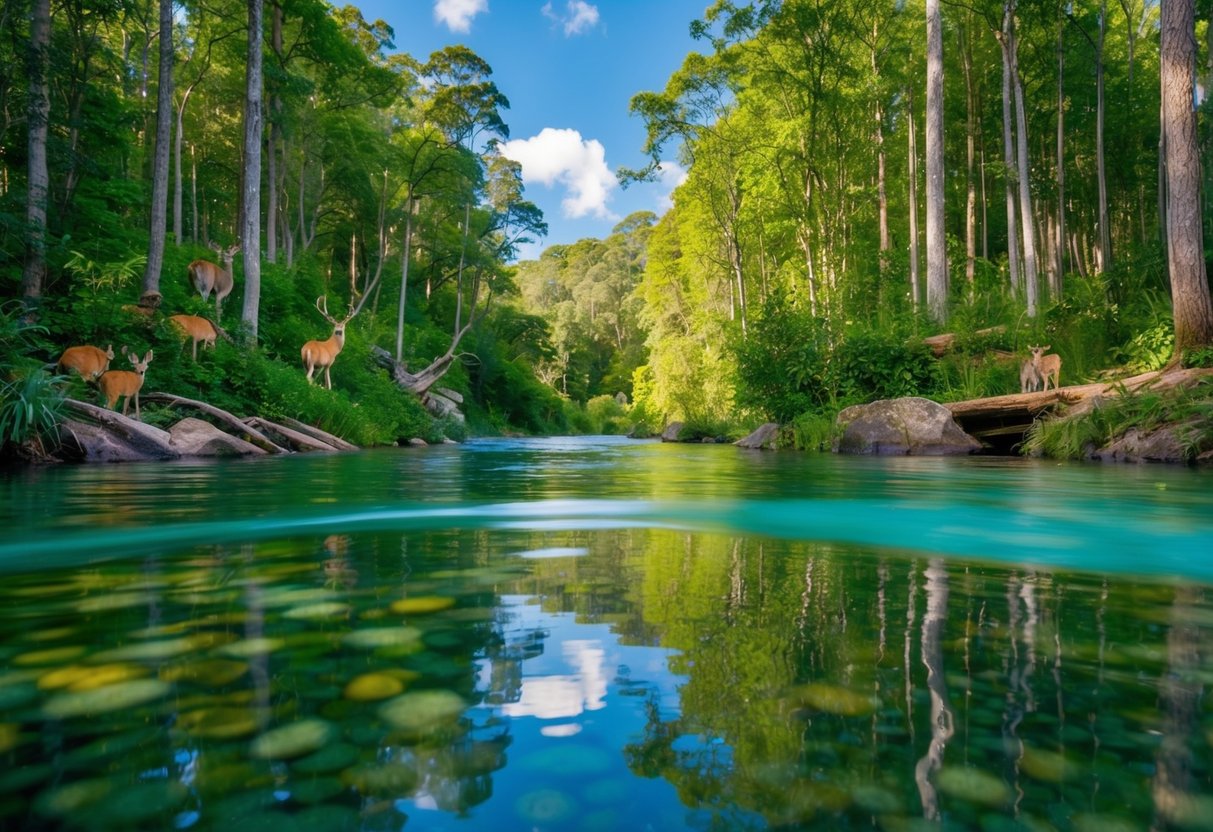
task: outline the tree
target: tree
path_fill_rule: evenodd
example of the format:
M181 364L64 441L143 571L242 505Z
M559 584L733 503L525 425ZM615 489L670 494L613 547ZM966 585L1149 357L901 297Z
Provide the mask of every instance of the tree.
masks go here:
M1161 12L1160 47L1161 51L1160 80L1162 103L1162 130L1165 140L1167 258L1173 302L1176 356L1188 349L1213 344L1213 311L1206 272L1203 243L1200 190L1202 171L1193 101L1196 50L1193 0L1163 0Z
M47 142L50 111L48 73L51 14L49 0L34 0L32 8L32 20L28 58L29 88L28 127L28 169L26 227L26 250L22 281L22 293L27 307L34 307L41 299L46 269L46 234L49 181L47 162Z
M944 209L943 72L942 25L938 0L926 0L927 28L926 148L926 206L927 307L930 315L938 323L946 322L947 316L948 275Z
M247 336L253 343L257 340L260 293L260 265L261 251L260 228L260 202L262 111L262 34L263 0L248 0L248 52L246 68L246 95L244 113L244 142L243 146L244 182L241 197L242 228L240 237L243 257L245 288L242 318L247 330Z
M153 169L152 196L147 260L142 283L141 304L153 307L157 305L166 236L167 202L172 118L174 109L172 80L174 56L173 31L173 0L159 0L159 69L155 150Z

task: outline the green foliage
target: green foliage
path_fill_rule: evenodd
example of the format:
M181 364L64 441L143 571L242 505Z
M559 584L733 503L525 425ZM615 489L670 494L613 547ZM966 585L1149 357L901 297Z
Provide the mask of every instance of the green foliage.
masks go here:
M46 373L40 363L28 356L36 344L35 337L45 332L45 328L25 321L23 305L15 301L0 305L0 453L40 453L44 443L56 435L56 429L62 410L63 397L58 385L59 379Z
M823 407L832 398L825 368L824 333L821 323L804 309L796 307L783 294L773 294L751 322L746 338L735 337L730 344L736 359L736 398L739 406L754 410L766 419L782 423L788 422L803 413Z
M794 419L789 426L792 446L797 449L811 451L830 451L835 437L835 419L833 414L817 412L803 413Z
M837 398L845 402L864 402L913 395L927 395L936 387L936 364L930 349L919 340L908 342L895 334L873 331L858 331L848 335L834 351L831 360L831 374Z
M622 434L627 432L630 427L628 420L628 410L612 396L604 394L590 399L586 404L585 409L589 422L589 434Z
M1146 432L1167 425L1181 425L1178 435L1183 443L1186 457L1190 460L1200 453L1213 448L1213 381L1205 380L1193 386L1158 392L1148 390L1132 394L1124 393L1102 402L1079 415L1036 420L1023 443L1025 453L1063 459L1082 459L1125 434L1131 428Z

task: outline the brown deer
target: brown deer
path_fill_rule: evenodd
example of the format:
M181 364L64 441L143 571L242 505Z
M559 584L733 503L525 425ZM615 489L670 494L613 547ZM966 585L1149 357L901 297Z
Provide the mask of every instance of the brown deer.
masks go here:
M1029 350L1032 356L1030 363L1033 367L1038 377L1038 383L1043 384L1043 391L1049 390L1049 380L1052 376L1054 390L1059 387L1059 378L1061 363L1060 355L1053 354L1045 355L1045 351L1051 349L1050 344L1041 347L1029 346ZM1021 371L1021 382L1023 376Z
M326 341L312 340L305 343L301 349L301 357L307 372L307 379L311 384L315 370L323 369L326 388L331 390L330 369L336 358L343 348L346 323L354 316L355 311L352 305L348 308L348 314L341 320L334 319L328 312L326 296L317 297L316 306L321 313L334 327L333 333Z
M73 369L86 382L96 381L108 368L109 363L114 357L114 352L111 343L104 351L91 345L74 346L66 349L57 362L57 372L64 374Z
M171 316L167 319L181 332L184 337L192 339L192 359L197 362L197 351L199 342L203 343L204 348L208 347L214 350L219 331L215 324L205 318L198 316L180 314Z
M100 390L108 408L114 410L119 398L125 397L122 413L126 416L132 397L134 400L137 420L141 419L139 403L139 392L143 384L148 365L153 357L153 351L149 349L141 361L135 352L129 352L123 347L123 354L131 363L135 371L111 370L101 375L99 381Z
M222 267L205 260L195 260L188 265L188 274L190 282L205 302L212 291L215 293L216 319L221 319L220 307L222 302L231 292L233 288L232 264L235 255L240 249L240 245L236 244L226 249L212 243L208 244L216 253L222 263Z

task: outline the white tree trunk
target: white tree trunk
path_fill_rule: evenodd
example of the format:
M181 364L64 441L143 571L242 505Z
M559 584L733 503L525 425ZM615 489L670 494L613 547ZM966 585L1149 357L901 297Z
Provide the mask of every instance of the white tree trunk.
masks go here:
M174 111L172 87L174 49L172 36L173 18L173 0L159 0L159 71L157 105L156 136L154 154L148 252L142 284L142 298L158 297L166 234L168 183L172 125Z
M936 322L943 323L947 318L948 274L944 213L943 76L942 25L938 0L926 0L927 28L926 152L926 214L927 304L929 313Z
M242 194L242 219L241 240L245 286L242 316L248 340L255 342L257 338L259 311L261 240L260 238L260 206L262 111L262 40L263 0L248 0L249 31L246 70L246 96L244 120L244 178Z

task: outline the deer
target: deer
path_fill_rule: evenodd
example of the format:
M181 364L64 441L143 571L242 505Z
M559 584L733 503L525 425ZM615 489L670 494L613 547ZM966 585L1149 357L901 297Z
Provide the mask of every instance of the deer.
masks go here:
M114 357L114 352L111 344L103 351L96 347L89 345L74 346L67 348L58 360L56 367L58 373L65 374L70 370L75 370L82 379L87 382L95 381L108 370L109 363Z
M301 347L301 357L307 372L307 381L313 383L313 374L316 370L323 369L326 389L331 389L330 368L343 348L346 323L356 314L351 303L345 318L337 320L328 313L326 296L317 297L316 308L333 326L333 333L326 341L310 340Z
M1037 370L1033 359L1029 358L1021 367L1020 375L1021 393L1035 392L1041 386L1041 377Z
M192 315L178 314L167 318L184 336L182 346L184 346L184 338L192 338L192 358L196 363L198 345L200 341L204 347L215 348L216 340L220 332L217 326L206 318Z
M127 351L125 345L121 350L135 371L111 370L101 375L99 379L100 390L108 408L112 410L116 409L117 400L121 397L125 397L122 414L126 416L132 397L134 400L137 420L141 420L139 401L139 392L143 384L148 365L153 357L153 351L149 349L141 361L136 353Z
M188 265L188 274L191 285L198 291L205 303L211 292L215 292L216 320L221 319L220 305L222 301L231 293L233 286L232 264L235 255L240 249L240 245L236 244L225 249L210 242L209 247L213 249L222 263L222 267L205 260L195 260Z
M1043 384L1043 391L1049 390L1049 380L1052 376L1054 390L1059 387L1059 378L1061 363L1060 355L1053 354L1045 355L1045 351L1051 349L1050 344L1041 347L1029 346L1029 350L1032 356L1029 362L1034 369L1037 376L1037 384ZM1023 375L1021 371L1021 384Z

